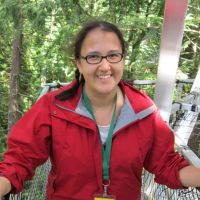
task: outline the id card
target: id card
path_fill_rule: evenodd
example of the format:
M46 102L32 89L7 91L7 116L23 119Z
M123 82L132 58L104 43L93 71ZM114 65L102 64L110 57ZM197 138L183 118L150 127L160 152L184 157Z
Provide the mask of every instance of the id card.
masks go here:
M116 200L116 197L112 195L99 194L95 194L94 199L95 200Z

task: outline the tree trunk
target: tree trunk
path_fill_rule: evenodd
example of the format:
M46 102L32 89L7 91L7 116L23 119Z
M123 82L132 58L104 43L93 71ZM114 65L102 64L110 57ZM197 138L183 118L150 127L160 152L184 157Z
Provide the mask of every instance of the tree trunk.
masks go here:
M18 114L19 108L18 110L19 104L19 87L20 69L22 61L22 53L21 55L22 47L22 19L20 7L17 10L16 14L17 20L16 20L14 25L15 29L14 34L13 48L12 53L12 60L10 76L10 89L8 115L8 132L10 131L13 125L18 119Z

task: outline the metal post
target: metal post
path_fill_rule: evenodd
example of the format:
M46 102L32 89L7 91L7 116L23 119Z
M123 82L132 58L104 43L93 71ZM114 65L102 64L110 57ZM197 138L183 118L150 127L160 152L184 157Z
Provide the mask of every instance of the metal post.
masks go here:
M162 32L161 41L160 53L158 70L157 77L157 81L155 89L155 97L154 99L156 104L160 109L161 114L164 120L168 122L172 105L173 91L175 85L176 75L180 53L184 29L184 25L186 13L188 2L188 0L166 0L165 9L163 28Z

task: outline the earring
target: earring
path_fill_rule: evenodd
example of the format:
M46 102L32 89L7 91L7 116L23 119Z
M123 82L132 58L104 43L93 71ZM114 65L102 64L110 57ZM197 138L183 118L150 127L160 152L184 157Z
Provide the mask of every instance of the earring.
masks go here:
M79 77L79 82L81 82L82 78L82 74L80 72Z

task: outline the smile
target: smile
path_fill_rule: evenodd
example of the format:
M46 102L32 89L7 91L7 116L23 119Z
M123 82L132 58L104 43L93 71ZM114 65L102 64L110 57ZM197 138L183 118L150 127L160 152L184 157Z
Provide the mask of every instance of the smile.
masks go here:
M111 77L110 73L109 75L97 75L98 78L102 79L106 79Z

